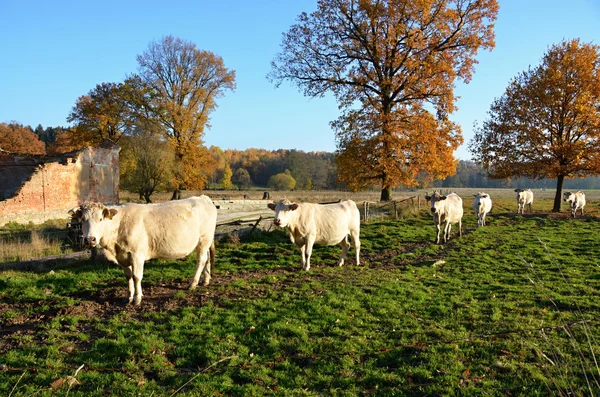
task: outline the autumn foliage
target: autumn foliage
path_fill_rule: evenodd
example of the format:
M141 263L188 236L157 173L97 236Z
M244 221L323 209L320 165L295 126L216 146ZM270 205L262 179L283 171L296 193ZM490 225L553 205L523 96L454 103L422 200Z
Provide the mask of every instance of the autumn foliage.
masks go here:
M473 72L477 50L494 48L493 24L498 10L497 0L425 0L421 1L333 0L320 0L316 11L311 14L303 13L284 36L281 53L276 56L269 78L276 84L289 79L308 96L319 97L329 92L335 95L342 113L332 124L336 131L340 178L355 190L379 182L382 187L382 200L391 199L391 189L399 184L415 185L417 176L433 179L450 175L456 171L452 153L462 142L460 128L448 119L455 109L454 83L457 79L469 82Z
M45 144L29 127L25 127L19 124L13 123L9 124L5 123L0 123L0 149L12 153L38 155L46 154Z
M553 211L560 211L563 182L565 178L573 178L600 174L600 46L581 42L578 38L551 46L539 65L517 75L509 84L504 94L493 102L486 120L476 132L470 148L476 159L484 165L492 177L499 178L522 176L533 178L550 178L558 180Z

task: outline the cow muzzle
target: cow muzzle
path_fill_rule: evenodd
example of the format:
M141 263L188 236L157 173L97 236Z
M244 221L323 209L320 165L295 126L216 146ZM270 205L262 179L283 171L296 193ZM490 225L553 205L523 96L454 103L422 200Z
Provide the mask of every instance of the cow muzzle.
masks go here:
M272 222L277 226L281 226L281 221L280 219L276 219Z
M95 247L98 243L96 237L87 237L86 240L87 245L92 246L90 247Z
M431 213L435 214L436 212L436 208L433 207L430 209Z

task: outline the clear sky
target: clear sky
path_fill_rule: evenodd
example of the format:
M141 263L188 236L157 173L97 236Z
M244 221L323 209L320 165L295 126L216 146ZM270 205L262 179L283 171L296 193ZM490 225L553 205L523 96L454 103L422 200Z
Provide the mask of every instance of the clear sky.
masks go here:
M311 12L316 8L316 0L196 0L184 1L124 0L84 1L0 0L0 123L13 121L32 126L67 126L66 118L79 96L84 95L102 82L122 82L128 74L137 72L136 55L142 53L151 41L170 35L195 43L198 48L219 54L227 67L237 72L237 89L220 99L205 136L206 144L228 149L262 148L272 150L281 148L308 151L335 151L335 135L328 123L338 117L338 111L334 97L307 99L294 87L285 83L277 90L265 78L275 54L279 52L282 35L291 26L302 11ZM462 126L465 143L455 154L462 159L470 159L467 144L472 137L473 122L483 121L493 99L501 95L510 79L529 67L538 65L549 46L564 39L578 38L600 45L600 0L499 0L500 10L496 24L496 47L492 52L480 51L474 77L468 85L458 84L456 92L461 98L458 103L459 110L451 118Z

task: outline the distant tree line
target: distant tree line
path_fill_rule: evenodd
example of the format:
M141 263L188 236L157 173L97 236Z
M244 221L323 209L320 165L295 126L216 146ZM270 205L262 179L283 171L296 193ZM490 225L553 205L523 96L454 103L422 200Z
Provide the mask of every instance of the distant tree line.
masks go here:
M422 188L476 188L480 189L493 188L521 188L544 189L552 189L556 188L556 181L551 178L534 179L523 177L512 177L501 179L492 179L482 165L470 160L460 160L457 166L457 171L455 175L446 178L442 180L435 181L430 184L422 184ZM576 189L584 190L595 189L600 189L600 177L589 177L571 179L565 180L564 187L571 190Z

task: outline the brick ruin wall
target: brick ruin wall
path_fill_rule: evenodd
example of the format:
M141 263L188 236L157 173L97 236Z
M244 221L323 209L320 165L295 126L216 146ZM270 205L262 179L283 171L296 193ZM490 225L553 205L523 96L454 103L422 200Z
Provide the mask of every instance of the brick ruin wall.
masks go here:
M104 144L97 148L87 147L77 152L51 158L37 158L4 154L0 156L0 227L9 222L24 223L41 223L50 219L69 218L68 210L85 202L94 201L116 205L119 201L119 147L114 144Z

